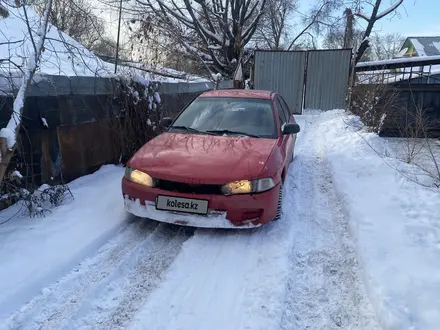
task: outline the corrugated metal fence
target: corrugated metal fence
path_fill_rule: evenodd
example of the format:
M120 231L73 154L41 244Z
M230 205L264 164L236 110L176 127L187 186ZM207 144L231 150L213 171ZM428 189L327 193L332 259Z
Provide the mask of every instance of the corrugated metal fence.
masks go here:
M329 50L309 51L307 60L306 83L304 103L304 108L309 109L320 109L324 110L339 109L345 108L345 101L348 87L348 83L351 54L351 49L344 49L342 50Z
M292 51L255 51L255 62L254 89L268 89L282 94L294 114L301 114L303 108L327 110L344 108L348 84L350 62L352 53L352 49L338 49L332 50Z
M279 52L269 51L257 51L255 55L255 71L254 84L256 89L271 90L276 91L282 95L293 113L298 114L302 114L302 106L304 86L304 72L306 61L306 57L307 53L305 51L291 52L277 51Z

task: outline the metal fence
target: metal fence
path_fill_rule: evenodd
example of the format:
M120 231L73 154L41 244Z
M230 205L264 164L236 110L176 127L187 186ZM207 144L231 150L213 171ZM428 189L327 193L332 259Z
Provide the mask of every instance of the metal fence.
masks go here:
M308 54L304 51L298 52L276 51L257 51L255 55L255 70L254 85L256 89L273 90L281 94L294 114L302 114L302 106L304 86L304 70L306 62L306 55Z
M309 109L319 109L324 110L341 109L345 108L345 103L348 86L349 71L351 56L351 49L342 49L340 50L316 50L308 52L304 104L304 108Z
M272 90L282 94L294 114L302 114L303 108L309 108L325 110L344 108L348 85L350 62L352 53L352 49L338 49L334 50L292 51L256 51L254 69L254 89L261 89Z

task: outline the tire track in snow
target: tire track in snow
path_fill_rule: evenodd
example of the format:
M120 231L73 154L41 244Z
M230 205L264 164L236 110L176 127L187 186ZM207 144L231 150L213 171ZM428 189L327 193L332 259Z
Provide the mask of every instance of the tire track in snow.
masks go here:
M97 325L101 329L125 329L148 295L160 282L163 276L180 251L182 244L194 234L194 229L166 224L160 224L152 235L138 249L136 261L129 269L124 268L120 269L119 276L101 284L99 290L85 302L78 313L69 321L68 329L96 329Z
M139 219L130 225L116 237L102 247L95 256L82 262L79 267L52 286L43 290L42 294L37 297L7 320L0 329L51 329L70 328L69 320L81 317L87 309L97 310L91 302L105 294L106 285L121 286L128 286L131 279L126 276L136 271L139 264L144 262L151 254L157 252L153 245L158 244L162 246L173 239L180 230L176 227ZM189 238L192 233L185 233L185 239ZM92 324L91 328L96 327L96 322Z
M193 238L185 243L179 256L174 262L165 279L156 290L149 295L141 309L133 319L128 329L183 330L223 330L227 329L242 330L280 330L280 323L285 301L285 290L290 267L288 257L292 244L292 219L283 215L281 220L256 229L232 231L199 229Z
M282 320L282 329L378 329L377 322L371 305L365 294L354 249L354 245L349 236L347 219L344 217L341 206L334 189L325 156L324 142L312 133L317 128L306 117L301 144L291 170L288 175L292 187L286 187L290 193L285 195L284 205L292 205L292 212L295 223L295 239L291 255L291 276L287 286L286 308ZM293 184L298 189L293 189Z
M134 247L146 239L154 230L157 226L157 223L151 222L138 222L132 217L132 223L128 226L114 238L104 245L98 250L96 255L86 259L70 273L48 288L43 289L42 294L34 299L11 317L9 319L7 323L9 325L8 329L19 327L24 329L33 327L38 328L48 322L55 324L64 318L69 316L81 302L82 298L87 295L95 283L97 283L110 274L113 270L130 252ZM2 325L0 329L5 329Z
M183 330L208 329L212 330L235 329L271 329L266 325L274 323L266 316L279 309L271 302L280 296L272 294L277 283L272 284L271 279L276 280L279 274L274 257L278 255L264 246L267 238L267 244L276 243L280 229L270 225L263 229L252 229L244 231L198 230L194 237L186 243L184 248L168 273L167 278L148 298L140 313L138 313L128 329Z

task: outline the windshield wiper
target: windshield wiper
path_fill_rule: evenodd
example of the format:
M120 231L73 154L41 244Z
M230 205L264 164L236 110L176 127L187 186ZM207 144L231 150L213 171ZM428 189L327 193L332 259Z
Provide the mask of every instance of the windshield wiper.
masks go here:
M223 130L207 130L206 132L210 133L219 134L231 134L242 135L255 138L260 138L260 136L253 134L242 132L230 130L225 129Z
M213 135L213 133L210 133L205 131L201 131L191 127L187 126L170 126L170 128L181 129L192 132L200 134L206 134Z

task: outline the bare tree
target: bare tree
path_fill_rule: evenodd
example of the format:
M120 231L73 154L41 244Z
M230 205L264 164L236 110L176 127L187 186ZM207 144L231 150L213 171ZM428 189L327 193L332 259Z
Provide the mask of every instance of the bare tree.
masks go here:
M9 13L6 7L4 7L0 2L0 18L3 17L3 18L7 18L9 15Z
M330 49L341 49L346 47L345 35L346 36L344 28L338 25L337 27L330 29L325 36L323 42L323 47ZM355 47L361 43L363 39L363 31L357 29L353 29L352 34L350 47ZM360 60L365 61L373 60L372 52L371 49L367 49Z
M434 120L427 115L428 109L417 103L411 91L411 101L401 99L398 91L379 81L373 84L360 84L354 88L353 102L350 111L361 118L363 124L370 130L378 134L388 130L395 131L401 138L393 142L389 141L390 145L396 144L392 153L383 154L377 150L365 139L365 141L385 162L389 166L408 180L426 187L435 187L440 188L440 155L436 140L430 136L438 125L438 121ZM401 166L400 161L414 166L411 167Z
M403 2L403 0L394 0L393 4L386 8L381 10L382 0L376 0L368 5L372 6L372 10L370 14L369 14L360 7L355 14L358 17L366 21L367 25L363 36L363 40L358 49L355 60L356 64L361 58L364 53L369 46L369 38L372 32L375 23L379 20L393 13Z
M380 60L391 59L397 55L399 51L405 40L403 36L397 33L383 34L385 35L375 33L371 39L372 43L371 48L372 57L376 60Z
M251 41L259 25L267 0L197 0L193 1L185 0L180 4L174 1L168 2L161 0L137 0L137 10L144 14L148 14L147 19L154 19L158 28L167 36L182 46L196 59L203 61L209 69L213 69L226 75L231 76L235 70L238 61L242 58L245 46Z
M13 112L9 121L8 122L6 127L0 130L0 151L1 155L0 174L0 182L2 182L8 165L17 147L17 140L22 120L23 111L25 102L25 94L28 87L31 82L39 64L42 52L43 52L45 39L49 24L49 18L52 6L52 0L47 0L44 10L43 15L40 20L35 39L33 33L28 21L27 23L28 31L32 44L32 48L26 59L25 68L24 66L22 81L17 94L14 99L13 106ZM27 16L26 5L20 5L26 18Z
M89 49L94 49L94 47L101 48L105 42L110 41L105 36L105 22L95 14L90 1L84 0L53 0L49 23L53 25ZM40 14L44 11L46 0L35 0L34 6Z
M275 50L287 48L289 39L290 31L292 27L289 22L292 18L293 12L299 7L299 0L267 0L266 7L255 34L254 39L258 48L262 48Z
M391 15L396 14L398 9L402 4L404 0L391 0L391 4L384 8L382 0L371 0L369 1L353 0L348 1L344 0L329 0L322 4L322 0L318 0L312 8L312 13L318 13L315 26L315 31L321 33L330 26L331 27L341 23L345 17L341 12L341 8L349 8L355 17L363 21L367 24L363 31L361 43L357 47L355 62L359 62L368 48L370 47L370 38L372 34L373 28L377 21Z
M312 8L308 16L303 16L302 21L304 26L300 32L291 40L287 50L292 50L299 47L301 48L305 48L299 44L300 40L304 39L305 36L308 36L312 44L312 48L316 48L316 43L315 36L311 32L311 30L315 30L319 34L321 25L324 25L329 28L333 27L335 24L334 22L328 23L323 19L323 15L329 10L328 8L332 5L333 1L338 1L336 0L317 0L317 6Z

